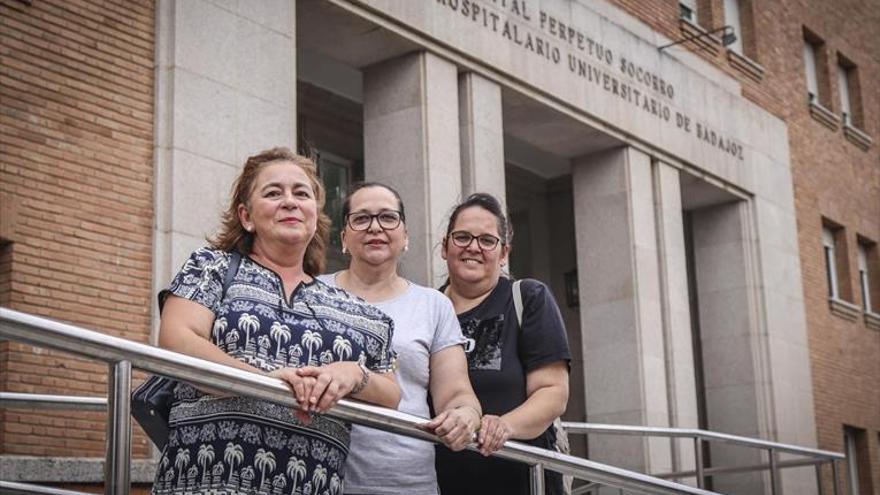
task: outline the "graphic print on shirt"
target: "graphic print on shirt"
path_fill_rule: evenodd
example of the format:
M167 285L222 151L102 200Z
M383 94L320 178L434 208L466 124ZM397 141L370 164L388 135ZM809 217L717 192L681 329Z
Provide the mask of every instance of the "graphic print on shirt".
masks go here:
M469 370L489 370L496 371L501 370L502 358L502 333L504 326L504 314L484 320L473 319L462 324L462 333L466 339L465 348Z

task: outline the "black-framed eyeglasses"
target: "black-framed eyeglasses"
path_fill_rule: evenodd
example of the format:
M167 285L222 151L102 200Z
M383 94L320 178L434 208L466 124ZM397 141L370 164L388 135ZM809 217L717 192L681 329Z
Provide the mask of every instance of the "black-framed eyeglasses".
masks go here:
M465 249L469 247L475 238L477 241L477 245L481 250L490 251L495 249L501 241L499 237L489 234L482 234L477 237L466 231L456 231L449 234L449 238L455 246Z
M347 223L352 230L357 231L364 231L369 229L372 224L374 219L378 222L379 227L385 230L393 230L398 228L404 216L398 211L392 210L383 210L376 214L372 214L364 212L360 212L350 213L347 217Z

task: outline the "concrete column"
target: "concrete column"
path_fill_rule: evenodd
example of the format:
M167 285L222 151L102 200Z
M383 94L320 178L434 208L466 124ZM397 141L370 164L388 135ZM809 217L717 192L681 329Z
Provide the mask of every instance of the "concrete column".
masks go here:
M500 86L475 73L469 72L459 76L459 110L461 145L462 189L463 197L475 192L489 192L505 203L506 193L502 111Z
M205 244L205 236L214 233L219 224L220 213L227 205L231 184L247 156L273 146L286 146L296 149L296 89L295 2L260 1L236 3L195 0L180 1L159 0L156 11L156 105L155 150L156 215L153 286L156 290L167 285L192 250Z
M679 170L663 162L655 162L653 166L654 194L663 325L670 427L698 428L697 401L689 298ZM687 439L673 441L673 462L675 470L690 470L695 468L693 442Z
M592 422L658 426L669 426L669 418L662 306L651 158L632 147L607 151L581 159L572 166L583 358L585 378L587 419ZM671 468L670 441L662 438L591 436L589 446L591 458L643 472L661 472Z
M364 72L364 143L366 180L388 183L399 191L406 206L407 224L410 239L409 250L402 260L402 274L415 282L437 287L445 277L446 267L439 254L440 243L449 211L461 195L461 168L460 164L457 67L451 63L426 51L404 56L368 67Z
M699 209L693 213L693 235L708 424L712 430L806 446L815 445L815 424L813 418L809 353L806 337L794 216L768 200L757 199ZM761 493L769 488L769 476L762 473L718 476L714 486L717 492L738 494ZM716 465L745 465L767 462L766 453L718 444L712 446L712 462ZM815 478L809 468L782 470L785 493L816 494Z
M735 202L693 211L693 234L695 270L700 323L708 428L715 431L766 439L764 418L769 404L761 392L762 359L757 340L758 315L750 275L754 263L751 248L747 202ZM717 492L739 494L764 493L763 475L758 473L716 476L713 486ZM712 465L719 466L759 464L762 458L759 451L713 443L711 450Z

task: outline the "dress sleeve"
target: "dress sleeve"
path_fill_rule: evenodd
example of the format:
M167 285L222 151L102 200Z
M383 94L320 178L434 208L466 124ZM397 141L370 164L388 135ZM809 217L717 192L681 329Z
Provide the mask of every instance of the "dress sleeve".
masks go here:
M223 279L229 263L229 256L224 252L201 248L193 253L178 272L167 289L162 290L158 295L160 312L168 295L173 295L193 301L206 307L216 314L221 300Z
M461 345L465 343L459 322L452 305L448 298L437 291L433 296L436 319L436 323L434 335L429 353L433 354L453 345Z
M383 313L384 321L387 331L378 334L373 338L368 339L366 347L365 362L366 367L372 371L380 373L386 373L395 371L397 367L397 352L393 349L392 344L394 328L394 323L392 319Z
M523 314L519 344L519 353L526 371L530 371L552 362L563 361L570 365L571 356L568 345L566 330L561 314L554 297L548 287L539 281L529 279L522 282L523 299Z

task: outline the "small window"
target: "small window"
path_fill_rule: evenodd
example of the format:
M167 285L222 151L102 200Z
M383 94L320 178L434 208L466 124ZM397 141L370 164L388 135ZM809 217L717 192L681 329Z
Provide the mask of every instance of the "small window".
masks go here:
M840 100L842 122L846 125L852 125L852 109L851 98L849 89L850 85L850 69L841 64L838 64L838 80Z
M323 151L317 151L319 174L324 183L326 192L325 211L332 221L330 237L330 244L337 248L341 248L340 234L343 221L341 217L343 203L351 184L351 175L352 161L334 155Z
M803 48L804 68L809 102L820 105L827 109L831 108L829 73L829 62L825 43L820 37L804 27L803 32L804 43Z
M859 237L858 242L858 263L860 292L865 312L870 313L875 313L880 309L880 305L877 301L880 296L878 296L878 275L877 248L877 244L864 238Z
M743 32L742 27L743 23L741 21L739 0L724 0L724 14L725 24L732 27L736 36L735 41L728 46L729 49L743 55Z
M837 254L836 247L835 231L830 227L824 225L822 235L826 268L826 278L828 286L828 296L832 299L839 299L838 274L836 259Z
M867 433L865 429L848 426L844 426L844 448L847 459L847 474L846 479L850 489L847 493L858 495L871 495L873 491L871 476L871 467L869 463L867 439Z
M684 19L692 23L696 24L698 20L697 17L697 4L696 0L682 0L679 2L680 12L680 18Z
M842 122L847 126L864 129L864 116L862 110L861 94L859 80L859 71L857 65L842 55L838 53L837 69L838 91L840 99Z
M819 93L818 84L817 61L817 46L807 40L804 40L804 56L806 83L807 83L808 98L810 102L818 102Z
M848 247L845 229L840 225L823 218L823 226L822 237L825 259L829 298L833 301L846 301L846 305L853 309L858 309L851 302L855 300L849 278L850 268L848 256Z

